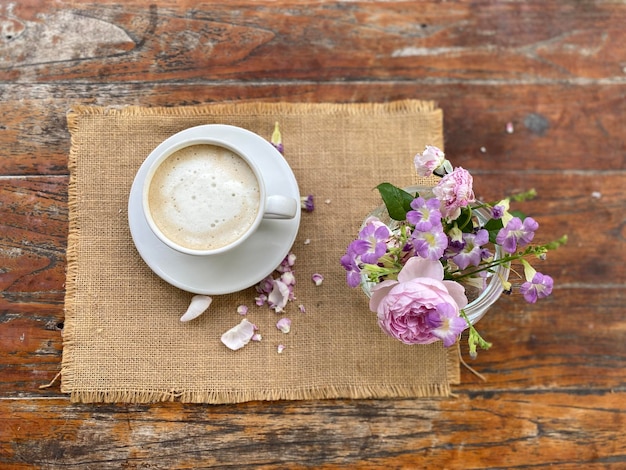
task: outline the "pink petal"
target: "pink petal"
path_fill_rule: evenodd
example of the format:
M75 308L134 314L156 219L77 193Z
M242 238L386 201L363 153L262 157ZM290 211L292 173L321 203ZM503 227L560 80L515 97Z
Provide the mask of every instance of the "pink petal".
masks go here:
M291 324L291 320L288 318L282 318L277 322L276 327L284 333L289 333L290 331Z
M421 258L414 256L408 260L398 275L398 282L405 282L412 279L424 277L431 278L441 281L444 277L443 267L440 262Z
M443 281L443 283L446 287L450 295L458 305L459 309L463 309L468 303L468 300L465 294L465 289L462 285L457 282L453 281Z
M323 275L319 274L320 273L316 273L312 275L312 280L316 286L320 286L322 283L324 279Z
M221 338L222 343L232 350L237 350L245 346L251 340L255 333L255 325L244 318L240 323L223 334Z
M282 311L286 304L288 300L290 291L289 290L289 286L282 282L283 281L275 280L273 282L273 289L268 297L268 301L270 305L270 307L274 309L278 312Z
M180 319L181 322L186 322L195 319L208 309L212 301L211 297L204 295L196 295L192 297L189 307Z
M398 284L398 281L392 280L385 280L372 288L372 293L370 299L370 311L377 312L379 304L382 300L394 286Z

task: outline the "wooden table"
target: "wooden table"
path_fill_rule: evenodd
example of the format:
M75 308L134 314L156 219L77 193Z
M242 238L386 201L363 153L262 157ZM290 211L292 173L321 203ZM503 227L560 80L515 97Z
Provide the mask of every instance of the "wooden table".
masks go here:
M552 1L342 2L144 1L0 1L0 469L45 468L199 468L232 466L342 468L626 468L625 226L626 4L620 1ZM470 364L487 379L483 382L465 369L454 399L345 400L249 403L227 406L207 406L172 403L149 405L79 405L59 392L59 382L40 390L59 372L62 350L69 142L65 113L72 104L170 106L229 100L365 102L408 98L436 100L444 111L446 152L455 162L475 173L478 195L491 200L515 189L536 188L540 196L526 208L538 219L545 240L568 233L569 244L553 254L542 268L556 279L553 296L533 306L504 297L479 325L494 346Z

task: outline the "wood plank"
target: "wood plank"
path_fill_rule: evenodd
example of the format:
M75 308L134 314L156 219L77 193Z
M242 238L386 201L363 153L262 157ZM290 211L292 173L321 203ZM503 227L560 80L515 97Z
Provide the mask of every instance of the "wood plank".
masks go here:
M112 0L97 3L82 1L59 4L32 0L9 5L3 11L12 28L3 39L10 43L1 56L0 80L23 82L83 81L100 82L148 82L173 80L314 80L406 80L423 79L450 82L482 82L513 81L527 83L564 81L571 82L601 78L622 81L626 52L621 46L625 41L626 6L622 3L592 2L574 3L563 0L548 2L457 2L442 7L438 2L284 2L259 5L249 2L211 2L210 9L191 2L164 1L149 6L142 0L128 1L122 7Z
M61 291L64 287L65 273L65 251L67 242L68 224L67 189L68 176L48 177L0 178L0 286L6 298L15 292Z
M226 466L254 465L266 468L309 468L482 468L487 464L492 468L512 468L522 461L528 466L558 466L562 468L622 468L626 461L626 449L622 435L626 422L626 394L622 391L614 393L598 392L577 393L544 391L540 393L507 393L476 395L461 394L457 399L435 400L338 400L314 402L257 402L227 406L187 406L174 403L149 406L108 405L96 406L70 404L63 400L0 400L0 413L5 417L0 432L0 463L3 468L20 469L32 465L42 468L55 468L59 465L86 468L198 468Z
M485 376L485 383L463 369L461 388L480 391L495 390L537 390L570 388L581 391L593 389L622 389L624 382L623 364L626 360L626 343L622 340L626 326L624 317L625 291L623 287L586 289L582 288L561 288L557 287L552 295L531 306L525 303L519 294L501 298L477 325L484 338L493 343L492 350L480 351L477 360L468 359L466 343L462 341L462 352L470 366Z
M625 171L626 167L626 145L624 137L622 116L626 115L626 85L606 86L595 84L581 86L535 85L440 85L386 82L350 84L198 84L191 83L169 84L101 84L1 85L3 99L0 103L0 144L3 149L3 157L0 161L0 173L8 175L51 174L67 174L67 157L70 145L70 138L65 120L66 111L74 104L91 104L105 106L139 105L158 106L196 105L216 101L237 100L241 101L350 102L386 101L411 98L434 100L443 109L446 151L459 165L476 169L517 171L552 170ZM515 127L512 135L505 132L508 121Z

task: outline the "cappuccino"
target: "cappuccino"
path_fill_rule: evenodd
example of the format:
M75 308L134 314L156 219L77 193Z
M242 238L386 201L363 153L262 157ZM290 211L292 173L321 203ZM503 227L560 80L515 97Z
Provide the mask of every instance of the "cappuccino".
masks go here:
M254 223L260 210L260 192L259 183L252 169L243 158L226 148L214 145L198 144L183 148L169 155L157 168L150 183L148 194L149 211L155 223L163 234L173 242L185 248L197 250L215 250L231 244L246 234Z

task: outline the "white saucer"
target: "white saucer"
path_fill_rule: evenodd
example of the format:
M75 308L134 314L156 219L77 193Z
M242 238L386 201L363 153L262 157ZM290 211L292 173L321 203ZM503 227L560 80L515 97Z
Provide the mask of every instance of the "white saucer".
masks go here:
M180 141L202 138L218 139L227 143L233 148L253 157L262 171L268 194L278 194L294 198L299 202L296 217L286 220L264 219L255 233L245 242L228 253L209 256L192 256L173 250L159 240L150 229L142 211L142 200L143 184L148 168L156 156L156 149L146 159L136 174L130 193L128 207L129 224L132 238L139 253L148 266L161 278L172 285L189 292L208 295L218 295L237 292L257 284L275 270L290 251L298 231L301 215L299 190L294 174L283 156L266 140L256 134L241 128L225 125L205 125L191 128L175 134L160 145L173 145Z

